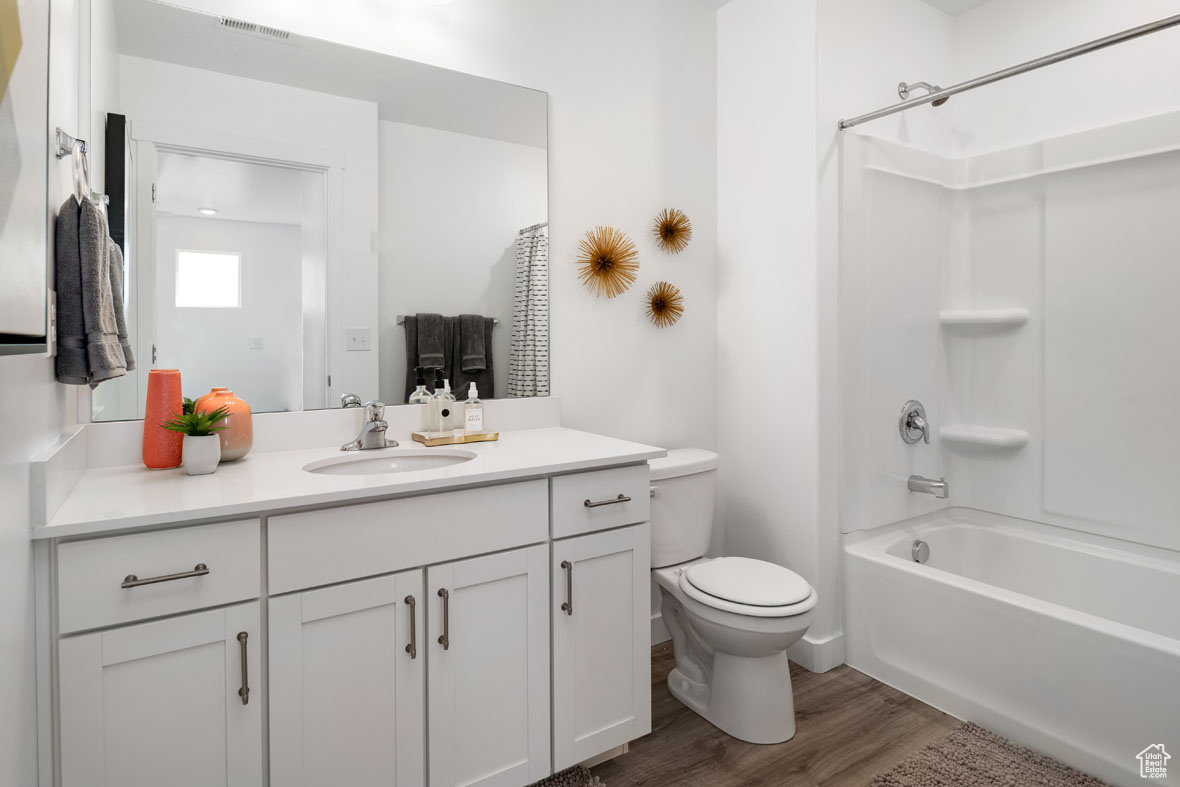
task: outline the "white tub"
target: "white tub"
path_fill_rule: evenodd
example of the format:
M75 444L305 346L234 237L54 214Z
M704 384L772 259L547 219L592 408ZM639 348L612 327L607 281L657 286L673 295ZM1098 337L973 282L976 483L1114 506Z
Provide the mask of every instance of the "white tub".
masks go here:
M1151 783L1180 785L1180 554L963 509L951 509L934 515L844 536L847 664L959 718L975 722L1117 785L1143 784L1136 755L1152 744L1162 744L1173 757L1168 777ZM928 562L920 565L910 557L913 540L923 539L931 548Z

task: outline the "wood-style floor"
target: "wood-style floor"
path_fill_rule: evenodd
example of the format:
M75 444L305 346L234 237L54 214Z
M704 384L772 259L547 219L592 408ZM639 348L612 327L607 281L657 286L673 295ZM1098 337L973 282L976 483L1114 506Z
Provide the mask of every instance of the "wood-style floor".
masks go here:
M666 677L674 665L670 642L652 648L653 733L631 744L630 752L591 769L609 787L665 787L749 787L786 785L804 787L865 787L876 774L886 771L912 753L946 736L959 722L940 711L844 665L821 675L791 665L798 731L792 740L778 745L750 745L727 736L673 698L666 688Z

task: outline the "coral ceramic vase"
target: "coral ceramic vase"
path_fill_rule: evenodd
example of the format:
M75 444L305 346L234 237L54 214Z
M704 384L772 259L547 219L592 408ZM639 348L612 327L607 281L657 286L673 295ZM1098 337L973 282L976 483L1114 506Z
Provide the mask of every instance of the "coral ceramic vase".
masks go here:
M235 396L232 391L224 388L215 388L200 398L195 405L196 412L209 412L225 406L229 411L229 415L216 424L225 428L217 432L221 442L221 462L230 462L244 457L251 449L253 440L252 423L252 413L247 403Z
M219 393L228 391L229 389L225 387L215 387L210 390L210 392L198 398L195 403L194 407L195 411L203 412L202 404L207 400Z
M142 444L142 459L145 466L150 469L176 468L181 464L183 435L163 428L160 424L179 416L183 408L180 370L157 369L149 371L146 400Z

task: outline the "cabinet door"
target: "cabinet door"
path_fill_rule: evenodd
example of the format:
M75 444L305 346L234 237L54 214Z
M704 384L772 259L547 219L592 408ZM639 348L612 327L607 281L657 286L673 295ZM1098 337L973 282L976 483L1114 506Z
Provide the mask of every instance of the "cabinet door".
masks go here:
M650 525L644 524L616 530L554 542L552 564L554 766L558 771L651 732L650 641Z
M429 599L429 691L429 782L432 787L475 785L482 787L519 787L550 775L548 568L548 545L538 546L432 567L426 576Z
M261 650L258 602L240 605L62 639L59 643L62 787L218 787L258 787L262 782L262 707L265 701L259 667Z
M420 787L425 781L425 666L423 578L421 569L271 599L269 608L270 754L272 787L318 787L325 785Z

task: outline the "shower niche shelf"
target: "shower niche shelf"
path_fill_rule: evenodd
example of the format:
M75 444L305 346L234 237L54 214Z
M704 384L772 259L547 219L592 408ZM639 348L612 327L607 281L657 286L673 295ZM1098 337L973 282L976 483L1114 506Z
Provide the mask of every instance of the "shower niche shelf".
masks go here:
M939 432L940 437L943 442L952 446L960 446L981 449L1008 450L1017 450L1026 446L1029 440L1029 434L1026 430L975 425L959 424L942 427Z
M940 322L946 328L994 330L1016 329L1027 323L1030 317L1030 310L1023 308L997 308L993 309L958 309L941 311L939 316Z

